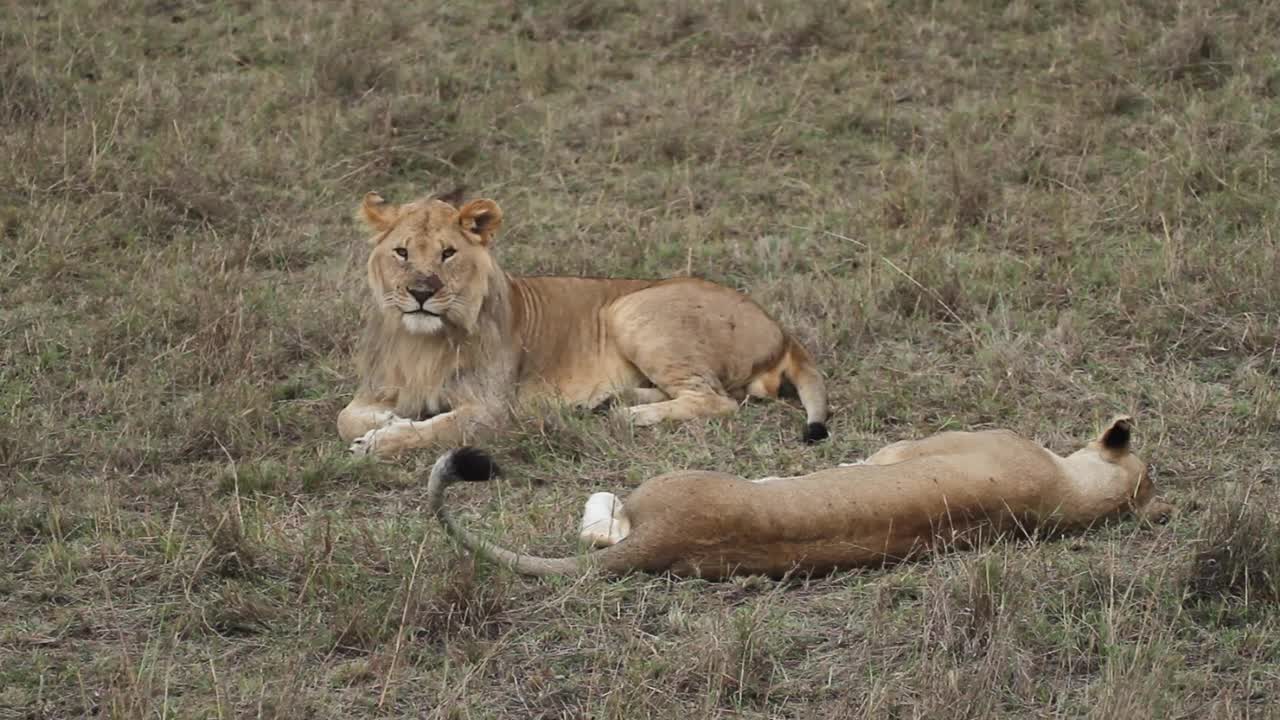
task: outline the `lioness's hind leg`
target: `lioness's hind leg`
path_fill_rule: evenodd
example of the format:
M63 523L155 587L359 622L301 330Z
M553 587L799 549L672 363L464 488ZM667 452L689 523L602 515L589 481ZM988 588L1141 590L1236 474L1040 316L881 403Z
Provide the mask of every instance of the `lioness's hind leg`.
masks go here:
M889 465L901 462L907 458L907 450L918 443L914 440L904 440L895 442L882 448L863 460L851 464L882 465Z
M615 544L625 538L630 532L630 523L622 503L613 493L599 492L590 496L586 503L580 529L580 540L591 547L600 548Z

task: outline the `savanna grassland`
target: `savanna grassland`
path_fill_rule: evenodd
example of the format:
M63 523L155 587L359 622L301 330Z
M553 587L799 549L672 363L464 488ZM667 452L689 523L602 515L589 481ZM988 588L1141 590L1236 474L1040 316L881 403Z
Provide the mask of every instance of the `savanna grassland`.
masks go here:
M0 8L0 718L699 717L1020 717L1177 718L1278 716L1280 704L1280 360L1280 4L1079 0L1072 2L671 2L286 3L56 0ZM335 433L335 415L353 393L366 235L351 214L368 189L400 201L463 184L506 210L499 257L511 272L649 276L702 275L751 293L814 351L833 393L832 440L810 448L797 442L804 417L794 404L752 403L733 417L639 430L613 416L554 410L492 444L506 477L450 494L465 523L543 555L572 552L582 500L675 468L719 468L752 477L803 473L944 428L1009 427L1067 452L1118 411L1137 415L1138 447L1180 515L1160 528L1118 524L1059 541L1012 541L919 564L804 581L528 580L465 559L422 510L430 452L387 463L350 460Z

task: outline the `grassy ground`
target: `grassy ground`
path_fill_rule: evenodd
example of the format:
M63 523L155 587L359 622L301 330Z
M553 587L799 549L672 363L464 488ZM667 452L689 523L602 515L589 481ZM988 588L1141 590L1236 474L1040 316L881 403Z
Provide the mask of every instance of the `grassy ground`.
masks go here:
M1280 524L1276 514L1280 413L1280 243L1276 205L1280 159L1280 5L1248 2L730 2L222 3L61 0L0 8L0 717L397 717L1270 717L1280 705ZM792 474L861 456L887 442L947 428L1008 426L1066 451L1117 410L1138 415L1140 446L1181 515L1165 528L1111 527L1065 541L1000 545L923 564L806 582L528 581L463 559L421 510L430 453L383 465L348 460L333 421L355 386L352 357L362 305L363 232L349 218L367 189L400 200L462 183L501 202L508 218L500 255L510 271L665 276L694 272L751 292L809 345L828 374L835 410L832 442L810 449L796 442L803 417L793 406L756 404L731 418L646 430L571 411L528 423L494 446L508 478L451 494L465 520L519 547L567 553L584 497L678 467L719 468L752 476Z

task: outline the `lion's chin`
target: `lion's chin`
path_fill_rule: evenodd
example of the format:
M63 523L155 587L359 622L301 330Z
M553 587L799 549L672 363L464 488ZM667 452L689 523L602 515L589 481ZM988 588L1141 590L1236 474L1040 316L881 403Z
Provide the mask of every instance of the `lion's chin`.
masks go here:
M438 316L420 312L415 313L403 313L401 319L402 324L406 331L412 334L432 335L443 330L444 326L442 319Z

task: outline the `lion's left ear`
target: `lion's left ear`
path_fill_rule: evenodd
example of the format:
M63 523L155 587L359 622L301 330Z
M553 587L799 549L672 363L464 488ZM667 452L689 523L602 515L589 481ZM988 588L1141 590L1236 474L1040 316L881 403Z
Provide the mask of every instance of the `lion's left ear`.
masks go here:
M1129 452L1132 436L1132 416L1119 416L1113 420L1099 436L1098 441L1103 448L1117 454L1121 454Z
M494 201L487 199L477 199L466 203L458 212L458 223L465 230L480 235L482 245L489 245L502 223L503 215L501 209Z
M400 207L387 202L377 192L369 192L364 197L356 215L361 219L371 228L380 233L385 232L394 226L400 212Z

